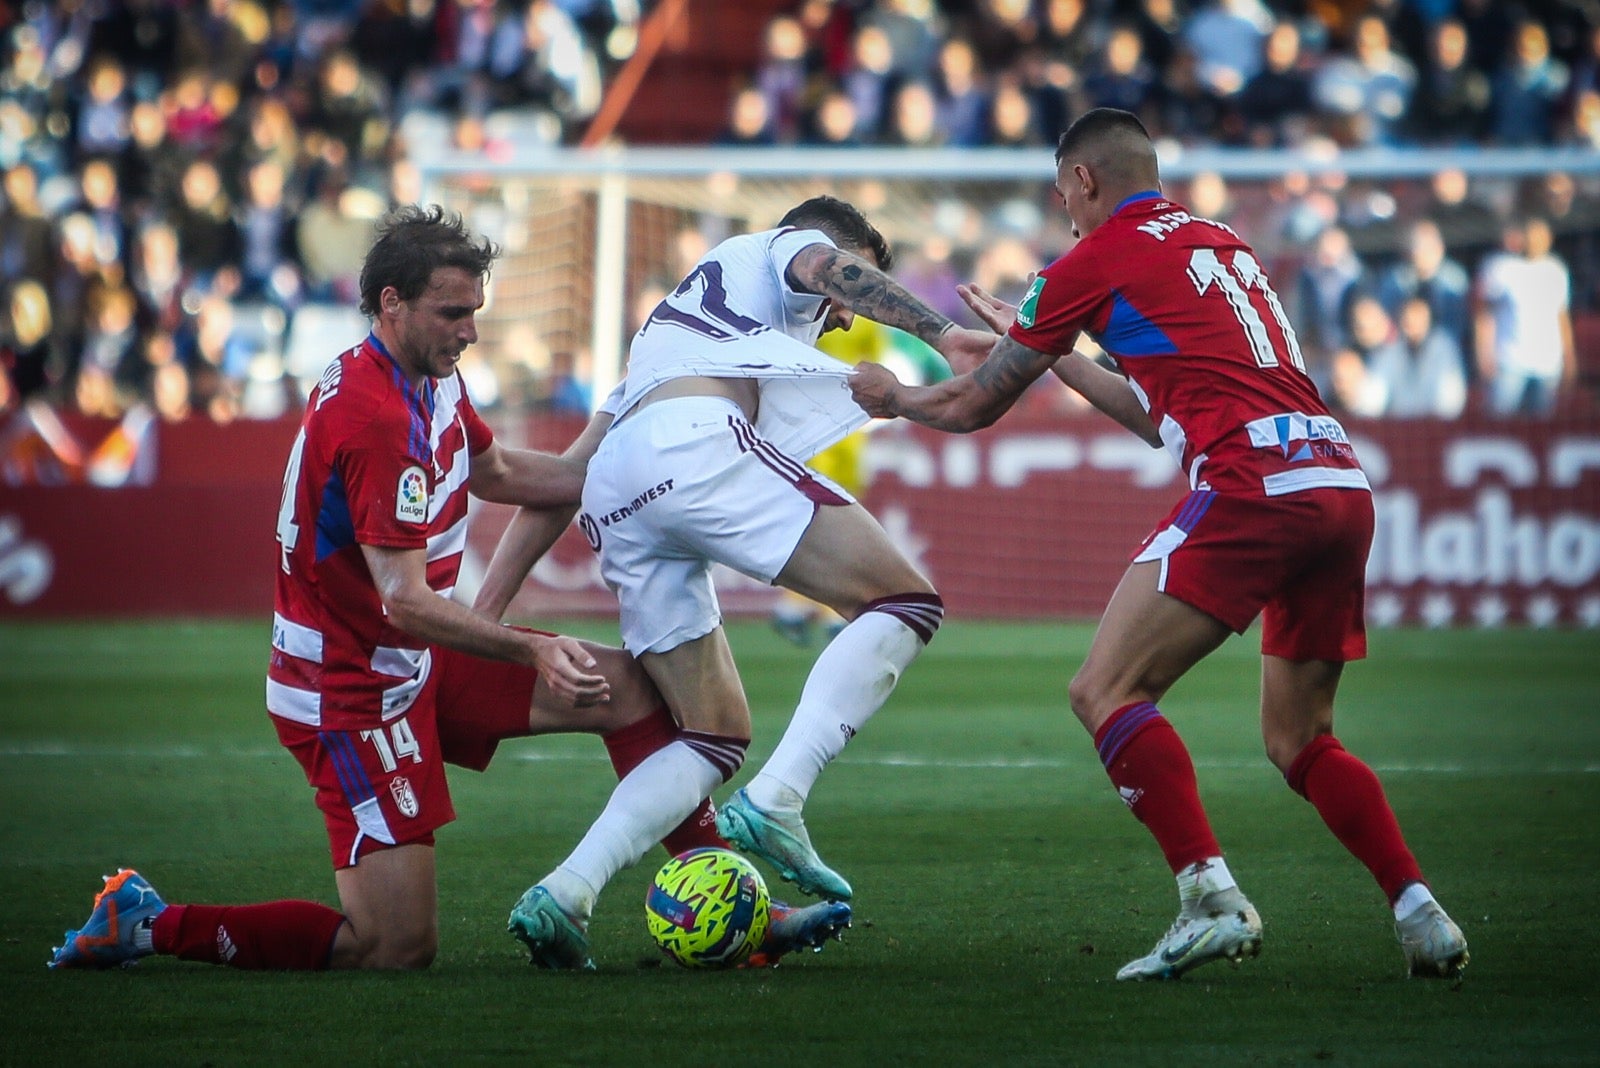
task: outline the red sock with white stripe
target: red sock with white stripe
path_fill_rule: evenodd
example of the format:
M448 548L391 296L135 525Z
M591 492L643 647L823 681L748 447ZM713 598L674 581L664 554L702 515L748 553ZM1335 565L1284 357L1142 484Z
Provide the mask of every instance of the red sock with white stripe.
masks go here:
M1285 776L1288 785L1314 805L1324 822L1345 847L1368 868L1392 905L1409 884L1422 882L1421 869L1405 843L1396 818L1377 777L1368 765L1347 751L1333 735L1319 735L1298 754Z
M1222 854L1200 800L1192 760L1182 740L1153 703L1141 702L1119 708L1096 732L1095 745L1110 778L1125 803L1156 839L1174 873Z
M680 729L667 707L662 703L642 720L606 734L603 740L619 780L624 777L650 755L679 738ZM709 796L681 823L662 838L662 844L672 856L693 848L708 847L727 848L727 843L718 835L715 825L715 808Z
M912 593L883 598L869 603L861 614L838 633L819 656L808 676L799 704L776 750L745 790L751 802L764 811L798 811L821 772L843 749L892 693L902 673L930 641L942 622L944 607L939 595Z
M715 788L734 774L742 763L749 740L692 731L682 731L678 739L646 757L617 784L607 805L569 857L540 882L563 909L578 920L588 919L600 891L618 871L639 861L647 851L687 817Z
M315 902L284 900L265 903L234 906L196 905L172 905L161 911L150 927L152 950L188 960L254 970L327 970L335 937L345 918L340 912Z

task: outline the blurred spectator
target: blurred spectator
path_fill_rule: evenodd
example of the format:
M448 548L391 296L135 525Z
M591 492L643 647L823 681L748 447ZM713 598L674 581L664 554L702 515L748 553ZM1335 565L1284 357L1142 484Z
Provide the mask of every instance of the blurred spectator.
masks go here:
M0 363L3 367L9 404L19 403L42 391L60 377L61 369L51 347L52 320L48 293L40 283L31 279L20 279L8 286L6 317L0 325ZM1 410L8 404L0 404Z
M179 240L180 257L186 269L195 272L202 286L209 287L225 271L236 275L241 246L231 207L215 165L203 157L192 162L184 172L181 187L181 202L174 211L173 224Z
M1130 27L1122 26L1112 30L1101 59L1083 79L1083 92L1087 102L1094 107L1113 107L1141 114L1157 90L1157 74L1143 59L1143 43L1137 32Z
M1321 384L1326 384L1329 364L1334 354L1350 345L1349 326L1353 302L1362 292L1365 275L1363 266L1352 250L1347 232L1338 226L1330 226L1317 236L1311 258L1302 268L1298 280L1298 313L1292 318L1306 358L1308 373Z
M1405 259L1385 270L1379 284L1378 295L1390 315L1399 316L1403 305L1413 298L1421 298L1429 307L1431 324L1444 333L1461 351L1465 351L1468 341L1471 280L1467 271L1460 263L1448 257L1445 244L1437 223L1426 219L1413 223L1408 233Z
M295 245L304 269L308 300L326 303L352 304L359 301L359 276L365 253L371 244L376 223L387 207L383 198L370 190L349 184L344 172L332 172L324 179L316 199L298 214L295 224Z
M175 362L164 362L152 368L149 391L155 410L164 422L181 422L189 418L192 412L190 375L182 364Z
M364 160L376 157L388 132L387 105L381 84L365 75L351 52L339 50L331 53L323 60L317 82L317 88L308 117L309 123L343 145L348 159Z
M937 107L933 92L925 82L913 82L901 86L893 99L888 126L884 135L884 143L890 147L913 148L930 148L942 143L942 133L937 124Z
M865 140L877 140L885 127L890 98L895 84L893 51L888 35L879 27L868 25L857 31L854 44L852 67L843 77L843 89L851 101L857 116L856 131Z
M987 132L986 123L989 101L980 79L977 55L971 44L962 38L950 38L939 51L937 84L938 96L938 123L947 144L959 147L983 145Z
M1046 52L1053 61L1067 65L1079 71L1084 70L1101 50L1102 41L1085 0L1044 0L1038 36ZM1143 42L1139 41L1139 52L1143 50Z
M240 288L236 296L242 300L264 300L284 308L292 308L300 299L301 277L294 210L285 197L283 168L271 157L258 160L247 172L247 197L237 216L240 245Z
M879 29L888 38L892 60L892 70L897 82L926 79L933 69L943 28L942 21L936 14L934 0L881 0L865 14L861 24Z
M1190 19L1183 32L1184 43L1195 58L1198 81L1217 97L1228 97L1238 93L1262 67L1262 43L1275 21L1260 0L1211 0Z
M804 62L806 46L804 33L799 22L791 17L781 16L769 22L764 41L764 54L757 68L756 84L766 98L771 119L780 140L791 141L798 137L807 79Z
M1357 20L1350 56L1335 56L1324 62L1313 83L1314 98L1323 110L1344 120L1339 140L1358 145L1399 143L1418 77L1412 64L1393 50L1387 26L1379 17L1367 16Z
M993 95L991 106L989 143L996 147L1025 148L1044 144L1034 119L1031 101L1012 78L1005 78L1000 81Z
M130 141L117 161L119 184L130 211L139 216L159 213L178 201L183 173L193 155L170 140L167 135L166 116L158 102L142 101L133 106L130 115Z
M1461 146L1478 142L1487 130L1491 88L1488 76L1468 63L1468 43L1466 31L1459 21L1448 20L1437 24L1432 33L1428 64L1423 68L1408 125L1414 138L1425 143Z
M116 59L108 56L97 59L90 68L87 78L86 91L77 111L75 127L75 158L82 159L89 156L118 154L130 140L130 101L123 68Z
M715 140L715 144L733 147L768 147L777 143L771 121L766 97L756 87L746 87L735 94L727 124Z
M145 223L139 233L130 272L130 283L139 303L142 325L147 332L159 331L170 339L182 339L175 344L186 355L192 355L193 345L192 315L186 303L194 298L191 277L185 272L179 259L177 234L170 225L159 221Z
M1547 221L1537 217L1505 227L1502 252L1485 260L1478 281L1480 304L1476 322L1476 343L1479 372L1489 391L1490 409L1498 415L1543 414L1554 408L1560 389L1576 380L1574 337L1569 309L1570 283L1566 266L1551 253L1552 235Z
M127 252L127 219L122 209L121 197L116 171L107 159L95 158L85 163L79 172L80 196L73 208L90 218L94 228L96 254L106 266L120 265L125 261Z
M205 67L217 81L242 88L253 73L259 45L266 35L266 15L251 3L239 3L234 0L205 0L198 12L191 11L185 19L182 32L178 41L176 61L179 69Z
M53 274L53 238L50 222L45 217L39 201L36 170L28 163L20 163L6 170L0 188L4 198L0 205L0 279L29 279L48 284Z
M968 15L960 21L960 32L973 48L976 64L988 73L1002 68L1024 49L1040 40L1039 26L1031 0L974 0Z
M224 125L231 114L231 103L237 102L230 89L216 94L209 74L202 68L195 68L183 73L171 87L161 94L161 104L166 116L167 133L174 143L191 152L198 153L209 152L218 146Z
M1467 391L1463 351L1447 333L1435 326L1427 300L1413 296L1400 307L1397 336L1368 353L1364 369L1367 397L1380 396L1382 401L1372 410L1361 410L1360 414L1412 418L1419 417L1454 418L1460 415L1465 405Z
M1300 140L1304 135L1303 127L1313 110L1311 75L1302 67L1301 36L1295 23L1284 21L1275 26L1266 39L1263 68L1247 81L1235 100L1235 106L1244 124L1245 140L1255 147L1270 147Z
M131 386L137 383L136 355L139 343L136 315L137 301L132 291L126 285L102 283L90 288L86 314L87 324L83 342L75 364L75 372L80 376L91 371L101 371L118 384Z
M1556 110L1567 89L1569 78L1567 67L1550 55L1548 35L1541 24L1528 20L1517 29L1510 58L1492 79L1490 131L1496 141L1505 145L1531 145L1552 143Z
M1476 266L1478 259L1496 243L1501 227L1496 212L1474 196L1468 175L1460 168L1445 168L1434 175L1430 182L1432 201L1424 213L1437 224L1448 246L1470 271Z
M841 91L829 91L823 98L814 112L811 129L803 135L802 142L816 147L831 148L854 147L861 143L857 128L858 118L855 107L848 95Z

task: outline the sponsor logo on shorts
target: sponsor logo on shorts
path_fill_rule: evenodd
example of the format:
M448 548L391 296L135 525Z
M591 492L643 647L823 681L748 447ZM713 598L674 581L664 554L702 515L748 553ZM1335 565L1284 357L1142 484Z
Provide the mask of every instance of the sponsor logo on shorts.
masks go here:
M598 516L600 524L607 527L629 517L651 502L673 490L675 480L667 479L645 490L629 502L610 512ZM598 539L591 539L591 544L597 545Z
M416 795L408 779L402 776L396 776L390 783L390 791L397 809L403 817L412 818L418 815L420 808Z
M397 519L405 522L422 523L427 520L427 483L425 473L420 466L410 466L401 473L398 484L395 513Z
M599 552L601 548L601 539L599 527L592 516L587 513L583 513L579 516L578 523L579 528L584 535L592 551Z

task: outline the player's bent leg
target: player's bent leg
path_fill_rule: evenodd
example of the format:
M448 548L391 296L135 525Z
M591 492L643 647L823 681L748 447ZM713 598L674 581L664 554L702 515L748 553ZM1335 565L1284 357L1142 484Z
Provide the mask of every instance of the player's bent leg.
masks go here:
M288 900L242 905L165 904L147 880L131 869L104 878L105 885L97 897L90 917L80 930L68 931L63 945L52 952L51 968L128 966L151 954L174 956L186 960L252 970L322 970L329 967L332 944L345 923L342 914L316 902Z
M803 805L821 772L882 706L901 676L935 634L943 619L943 604L927 582L894 547L876 521L856 503L820 506L777 578L778 584L824 603L849 620L814 663L792 719L771 758L747 788L736 793L719 814L719 829L729 841L769 861L804 892L844 901L852 896L851 884L818 857L801 816Z
M1410 976L1456 979L1470 959L1465 936L1434 898L1408 845L1378 778L1369 765L1347 751L1332 733L1334 699L1344 664L1336 661L1312 660L1297 661L1263 655L1262 732L1268 755L1284 774L1287 785L1313 805L1329 830L1371 873L1395 913L1396 931Z
M354 866L337 870L335 878L346 921L334 939L330 967L341 969L422 969L431 965L438 945L437 900L434 848L430 845L410 844L368 852Z

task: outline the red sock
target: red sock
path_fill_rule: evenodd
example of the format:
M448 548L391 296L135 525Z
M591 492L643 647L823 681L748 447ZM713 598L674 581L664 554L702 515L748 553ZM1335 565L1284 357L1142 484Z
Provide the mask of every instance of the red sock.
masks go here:
M681 730L663 703L644 719L611 732L603 737L615 771L619 779L625 776L648 756L677 739ZM728 843L718 835L715 825L715 807L708 797L693 813L663 838L662 844L673 857L692 848L707 847L729 848Z
M327 906L307 901L285 900L244 906L175 905L165 908L151 926L154 951L188 960L254 970L327 970L335 936L345 917Z
M1409 883L1423 881L1420 868L1405 843L1396 818L1375 773L1363 761L1348 752L1332 734L1318 736L1298 754L1285 776L1289 786L1312 803L1323 820L1345 848L1366 866L1392 903Z
M1201 804L1193 765L1184 743L1154 704L1142 702L1120 708L1099 728L1094 741L1110 778L1127 806L1155 837L1174 875L1192 864L1222 854Z

